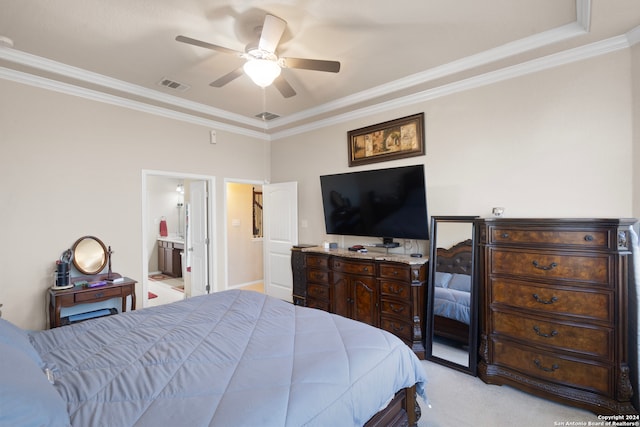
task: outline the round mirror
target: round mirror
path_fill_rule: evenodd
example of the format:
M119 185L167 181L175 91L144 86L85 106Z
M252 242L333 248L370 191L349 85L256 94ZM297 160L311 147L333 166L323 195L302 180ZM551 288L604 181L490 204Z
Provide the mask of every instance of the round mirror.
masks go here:
M82 273L88 275L92 275L97 274L103 270L107 262L107 250L103 242L98 238L91 236L86 236L77 240L74 244L72 249L73 253L73 263L77 270Z

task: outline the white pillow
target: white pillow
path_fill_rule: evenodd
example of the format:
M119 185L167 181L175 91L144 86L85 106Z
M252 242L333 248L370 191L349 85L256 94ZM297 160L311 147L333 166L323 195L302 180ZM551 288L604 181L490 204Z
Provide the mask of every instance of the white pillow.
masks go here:
M435 281L434 285L437 287L447 288L450 281L452 277L452 273L435 272Z
M471 292L471 276L463 274L454 274L448 284L449 289L453 289L466 292Z

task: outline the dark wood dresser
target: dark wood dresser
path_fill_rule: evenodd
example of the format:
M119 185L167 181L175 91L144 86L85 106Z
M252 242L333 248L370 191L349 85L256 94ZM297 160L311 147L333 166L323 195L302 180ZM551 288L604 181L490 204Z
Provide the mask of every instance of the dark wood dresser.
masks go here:
M302 253L302 249L316 246L317 245L305 244L299 244L291 247L291 266L293 274L293 303L296 305L306 306L307 288L305 275L306 267L305 263L307 258Z
M300 249L304 258L305 274L303 278L306 288L306 305L367 323L393 333L410 346L420 359L425 359L424 339L425 329L425 284L428 261L426 258L412 258L408 256L370 252L365 254L338 249L325 249L316 247ZM300 273L294 270L294 283Z
M524 219L496 218L479 221L480 239L481 341L478 374L486 383L507 384L540 396L590 410L598 414L618 414L637 413L630 402L633 392L629 376L627 296L630 280L629 273L631 248L630 230L636 219Z

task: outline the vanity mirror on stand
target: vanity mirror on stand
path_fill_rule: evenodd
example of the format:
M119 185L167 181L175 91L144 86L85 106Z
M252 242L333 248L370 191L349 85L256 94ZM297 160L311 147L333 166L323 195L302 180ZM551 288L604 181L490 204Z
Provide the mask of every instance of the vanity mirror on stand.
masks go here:
M427 308L427 324L426 343L427 359L476 376L478 338L478 292L476 273L477 256L475 245L477 229L476 224L477 216L432 216L431 221L430 254Z
M107 264L108 258L110 258L110 253L101 240L93 236L84 236L76 241L72 248L72 259L75 267L82 275L95 275L101 272Z
M73 244L72 248L65 251L56 265L64 265L72 262L74 268L67 267L60 269L56 275L56 284L49 289L49 326L53 328L85 320L135 309L136 301L135 286L137 282L112 271L111 266L111 246L107 247L101 240L93 236L83 236ZM115 303L120 300L119 304Z

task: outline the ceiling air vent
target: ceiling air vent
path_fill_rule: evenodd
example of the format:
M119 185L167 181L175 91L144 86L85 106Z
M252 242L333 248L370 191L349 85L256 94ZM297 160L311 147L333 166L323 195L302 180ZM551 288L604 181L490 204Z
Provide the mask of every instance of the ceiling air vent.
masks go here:
M191 87L188 85L186 85L167 78L164 78L157 83L160 86L165 87L183 92L188 90Z
M254 117L256 117L265 121L269 121L274 119L280 117L280 116L274 113L267 112L263 112L258 114Z

